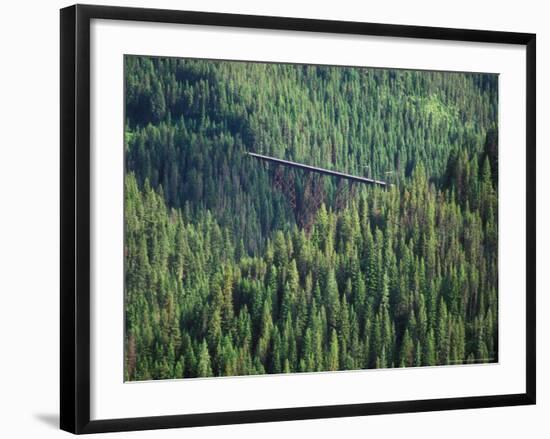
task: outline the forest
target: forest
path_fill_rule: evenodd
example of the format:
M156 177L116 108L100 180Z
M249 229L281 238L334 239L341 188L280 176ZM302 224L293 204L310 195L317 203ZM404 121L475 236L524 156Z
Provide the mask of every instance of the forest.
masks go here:
M498 75L445 72L127 56L125 62L125 372L126 381L462 364L498 361ZM364 184L256 160L246 153L252 152L350 174L387 181L387 187Z

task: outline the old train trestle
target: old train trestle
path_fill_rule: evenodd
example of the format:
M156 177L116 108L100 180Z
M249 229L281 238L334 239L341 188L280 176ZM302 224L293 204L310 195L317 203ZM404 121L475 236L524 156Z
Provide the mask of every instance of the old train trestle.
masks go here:
M274 187L284 194L295 213L297 223L307 231L311 229L317 211L325 198L324 185L321 179L322 175L339 178L336 191L334 205L335 209L342 209L355 194L356 184L365 184L389 187L388 182L349 174L276 158L247 151L247 156L276 165L273 173ZM307 172L307 177L303 190L303 199L298 210L296 193L295 176L291 169L299 169Z

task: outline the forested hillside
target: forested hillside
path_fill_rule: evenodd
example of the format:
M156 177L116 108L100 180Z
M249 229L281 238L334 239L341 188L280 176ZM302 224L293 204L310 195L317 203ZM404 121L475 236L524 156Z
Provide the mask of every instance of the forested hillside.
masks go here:
M133 380L431 365L496 361L498 353L498 270L497 139L498 79L496 75L210 61L126 56L126 114L125 243L126 379ZM341 201L340 181L330 176L312 180L306 171L284 170L287 191L275 184L278 170L246 155L247 150L352 174L388 180L394 185L387 189L356 184ZM288 186L296 200L289 199Z

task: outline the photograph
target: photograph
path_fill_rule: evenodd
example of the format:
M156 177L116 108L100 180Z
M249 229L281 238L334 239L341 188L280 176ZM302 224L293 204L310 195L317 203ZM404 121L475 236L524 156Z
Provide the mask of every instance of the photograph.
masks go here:
M426 367L455 367L499 361L499 259L498 235L499 77L497 73L416 70L358 66L320 65L151 56L124 54L124 145L109 146L124 149L124 380L128 382L291 373L334 373L338 371Z
M544 153L544 102L550 102L550 87L543 87L549 65L550 29L543 2L464 1L452 9L435 0L371 2L321 0L316 2L233 0L102 0L85 3L31 1L6 3L1 30L3 45L1 182L2 194L2 317L1 403L4 409L0 437L54 439L76 435L107 435L101 438L208 439L354 438L459 439L549 438L550 380L539 379L550 354L550 329L541 298L550 287L550 231L546 232L550 186L550 152Z

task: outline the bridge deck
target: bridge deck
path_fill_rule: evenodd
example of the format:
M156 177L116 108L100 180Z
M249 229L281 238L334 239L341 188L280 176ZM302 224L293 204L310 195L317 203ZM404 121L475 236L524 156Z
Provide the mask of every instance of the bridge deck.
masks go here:
M387 182L379 180L362 177L340 172L312 166L286 160L276 158L260 154L249 152L246 153L250 156L262 160L275 163L286 166L289 166L309 171L346 179L356 182L367 184L377 185L385 187L390 186Z

